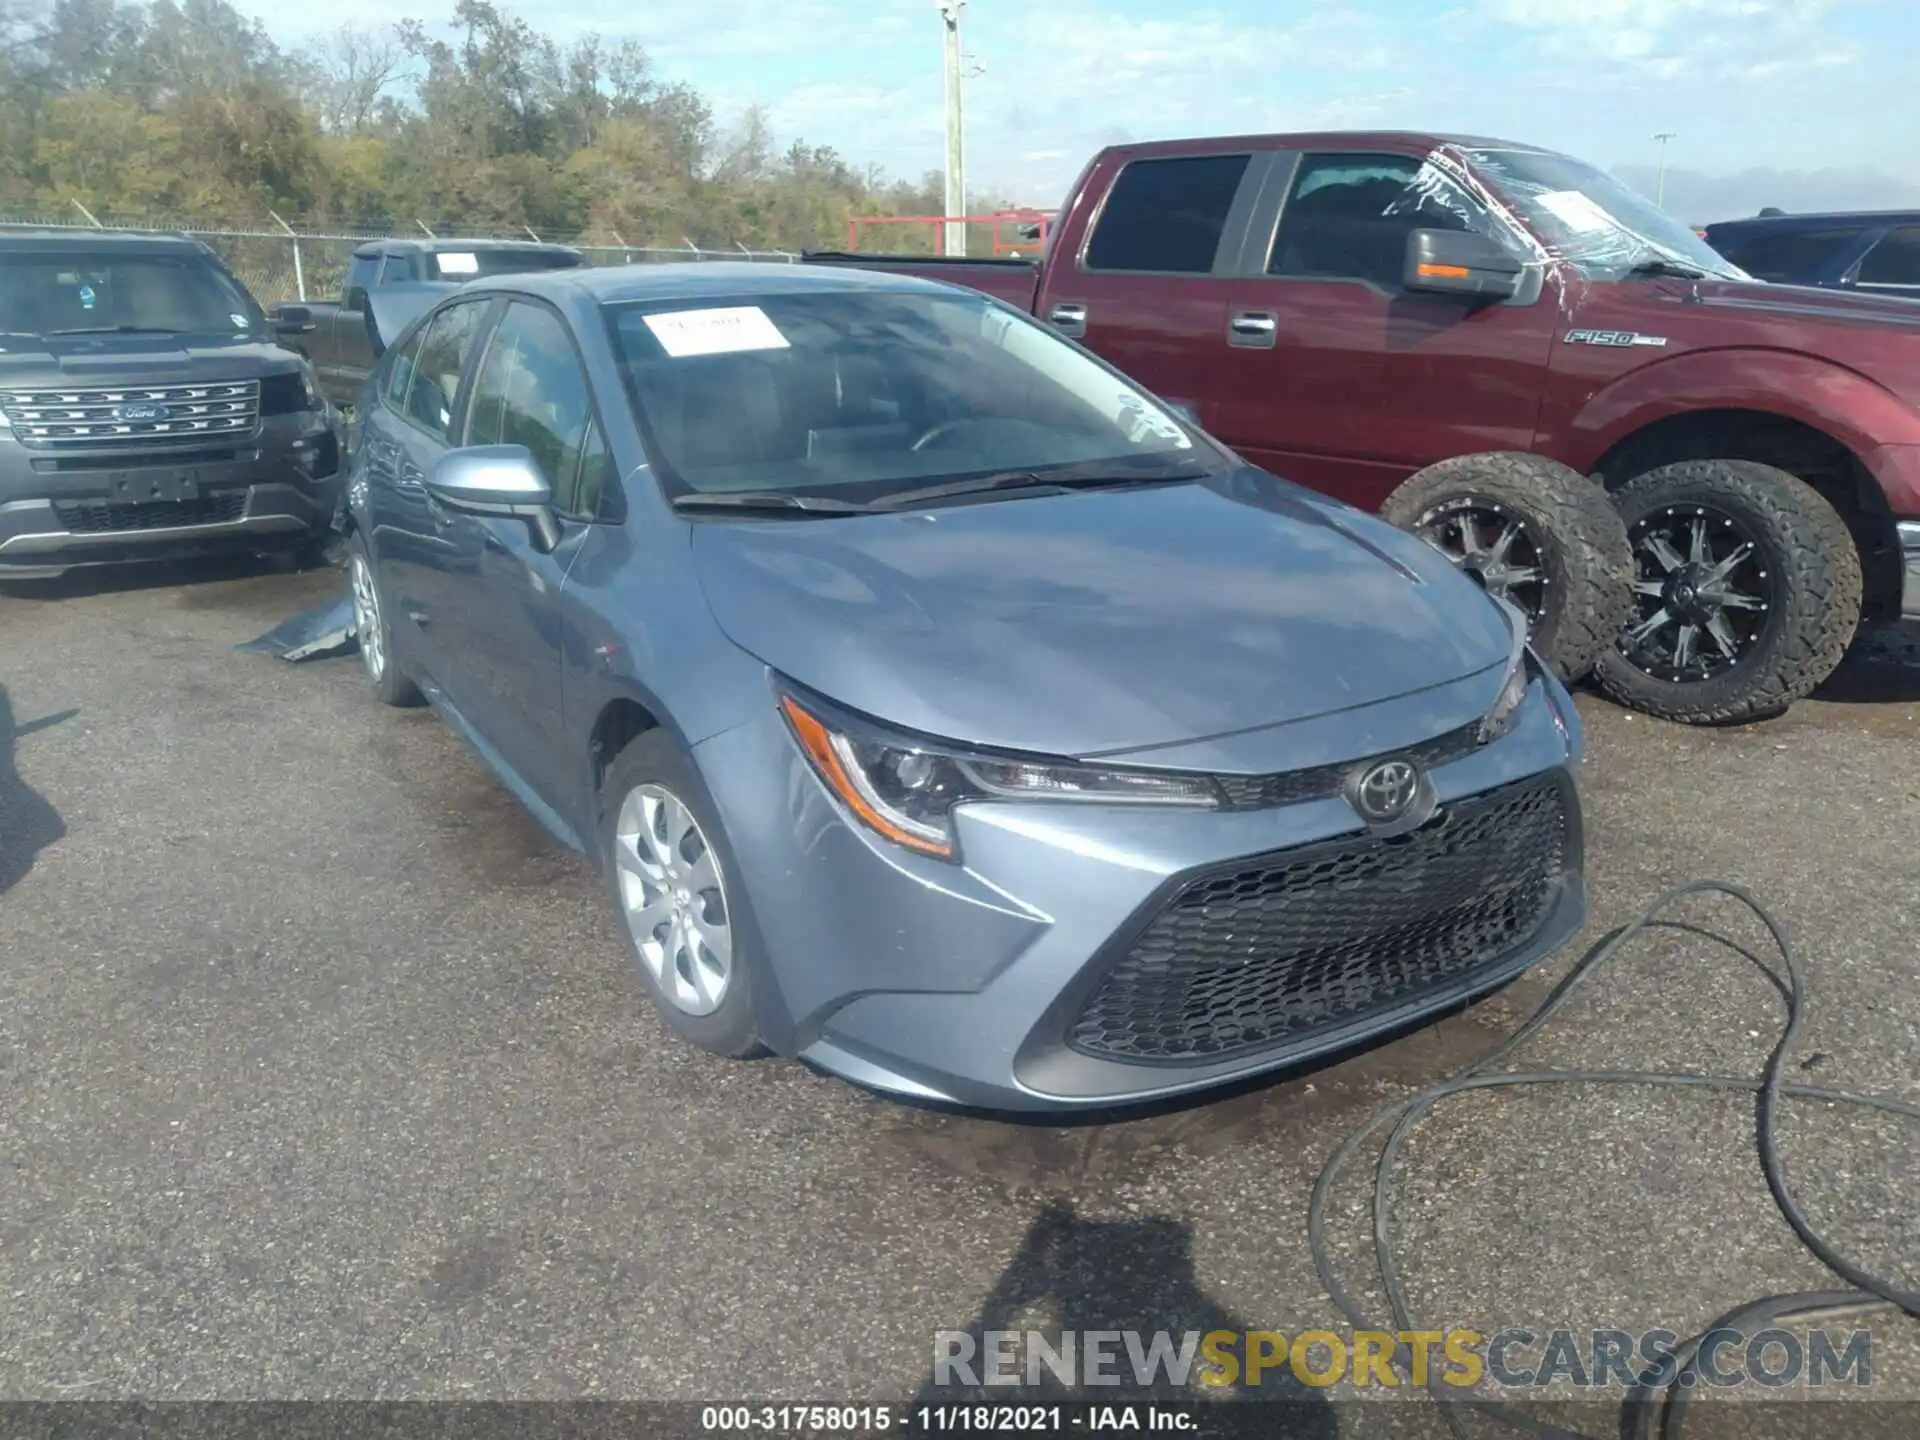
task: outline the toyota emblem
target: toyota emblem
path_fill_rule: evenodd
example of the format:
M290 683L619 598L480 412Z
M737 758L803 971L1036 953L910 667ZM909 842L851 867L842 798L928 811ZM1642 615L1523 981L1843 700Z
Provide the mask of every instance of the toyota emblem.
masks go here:
M1363 818L1371 824L1385 824L1401 818L1414 805L1419 789L1419 776L1414 765L1405 760L1393 759L1377 763L1363 772L1354 783L1351 795L1352 802Z

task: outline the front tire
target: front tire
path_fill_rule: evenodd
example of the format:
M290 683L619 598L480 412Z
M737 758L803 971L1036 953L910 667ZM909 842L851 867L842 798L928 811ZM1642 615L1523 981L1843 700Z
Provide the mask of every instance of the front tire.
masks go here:
M1541 456L1514 451L1455 456L1416 473L1392 492L1381 507L1381 516L1428 541L1485 590L1512 603L1527 616L1533 651L1567 684L1583 678L1613 639L1629 613L1631 560L1624 528L1600 486L1569 467Z
M347 545L347 566L357 642L363 669L371 690L382 703L396 707L412 707L423 703L423 697L415 685L399 669L384 595L365 535L357 530L349 538Z
M602 788L600 843L610 895L640 981L666 1023L683 1038L712 1053L730 1058L749 1058L763 1052L754 1012L753 974L756 961L748 932L733 907L738 882L729 872L720 823L691 764L666 732L655 728L630 741L608 769Z
M1658 717L1690 724L1729 724L1776 715L1824 681L1839 664L1858 625L1864 587L1852 533L1836 509L1798 477L1772 466L1742 460L1695 460L1661 466L1631 481L1613 496L1634 547L1635 614L1596 668L1599 685L1615 701Z

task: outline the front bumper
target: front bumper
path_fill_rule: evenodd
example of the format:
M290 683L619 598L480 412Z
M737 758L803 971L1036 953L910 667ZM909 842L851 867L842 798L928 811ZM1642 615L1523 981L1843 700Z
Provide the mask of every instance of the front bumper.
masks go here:
M1904 584L1901 614L1904 619L1920 619L1920 521L1901 521L1897 527L1901 552L1904 564Z
M29 448L0 438L0 578L42 578L79 566L123 563L285 545L324 533L337 511L345 476L338 411L267 417L256 437L214 454Z
M1578 755L1578 722L1563 689L1538 682L1508 737L1430 772L1442 809L1529 779L1561 798L1561 856L1525 930L1452 973L1227 1053L1122 1054L1086 1041L1090 997L1168 901L1198 877L1289 858L1328 842L1371 845L1346 801L1339 797L1252 811L1183 811L1059 805L979 805L959 812L964 865L948 864L902 851L843 818L776 720L735 727L695 747L733 849L736 924L744 901L773 981L759 1018L771 1044L853 1081L902 1096L1002 1110L1049 1111L1133 1103L1191 1091L1294 1064L1395 1030L1501 984L1567 942L1584 921L1580 812L1572 778ZM1244 953L1215 972L1233 985L1262 962Z

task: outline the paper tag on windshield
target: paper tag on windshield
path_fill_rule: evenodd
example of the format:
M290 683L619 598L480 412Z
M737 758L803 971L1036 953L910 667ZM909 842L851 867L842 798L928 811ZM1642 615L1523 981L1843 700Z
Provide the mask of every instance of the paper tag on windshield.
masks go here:
M442 252L436 256L437 267L442 275L477 275L479 267L476 254L466 252Z
M1618 230L1620 227L1610 214L1581 191L1542 192L1536 197L1538 202L1577 233L1586 234Z
M643 317L647 326L669 356L676 358L789 348L789 342L759 307L746 306L676 312Z

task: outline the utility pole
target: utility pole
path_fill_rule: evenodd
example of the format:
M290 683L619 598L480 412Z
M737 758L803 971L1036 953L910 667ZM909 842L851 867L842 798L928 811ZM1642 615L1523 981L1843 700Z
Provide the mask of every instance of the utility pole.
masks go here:
M1656 185L1656 205L1664 209L1664 182L1666 163L1667 143L1676 137L1676 132L1661 132L1652 136L1659 146Z
M954 218L966 214L962 88L963 81L959 19L965 0L936 0L945 28L944 76L946 143L945 183L945 211L949 218L944 227L942 253L951 256L965 256L967 248L967 228L964 222Z

